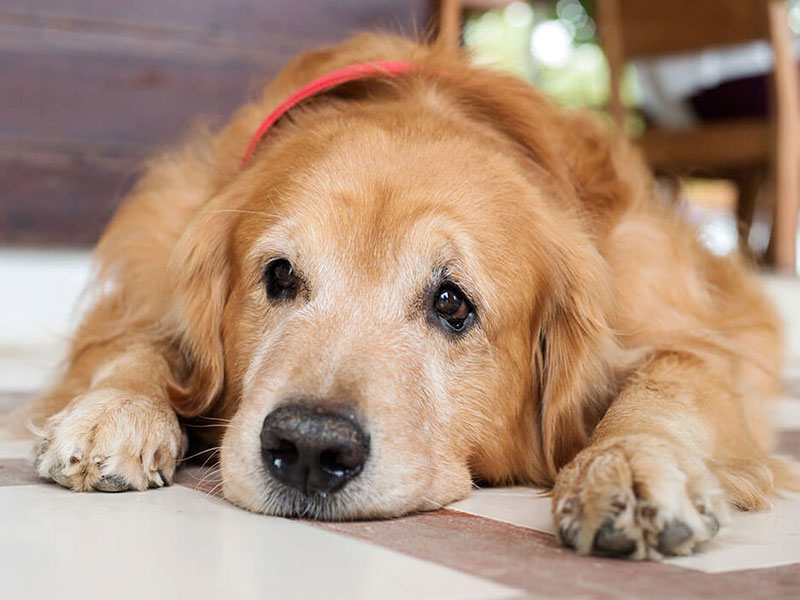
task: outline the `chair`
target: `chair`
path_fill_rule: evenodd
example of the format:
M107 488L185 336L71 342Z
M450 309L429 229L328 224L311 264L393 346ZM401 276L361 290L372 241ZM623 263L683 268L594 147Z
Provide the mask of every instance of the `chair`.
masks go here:
M688 130L648 129L638 141L651 165L658 171L684 171L696 169L733 178L739 188L737 214L743 223L740 234L746 236L759 185L753 178L753 168L769 164L773 179L773 226L768 256L780 270L795 272L796 240L800 199L800 81L792 52L787 7L783 0L596 0L599 33L609 64L611 83L610 109L615 120L621 124L626 114L620 96L621 71L626 61L763 39L770 39L775 61L771 84L773 109L769 120L739 119L699 126Z
M746 239L756 198L761 187L758 172L766 166L771 170L774 184L773 225L768 258L781 270L795 272L796 239L800 198L800 83L792 52L787 8L784 0L595 0L599 33L609 64L611 83L610 110L616 122L622 125L626 112L620 96L621 72L626 61L769 38L775 58L774 76L772 80L772 112L769 119L739 119L700 126L687 131L651 128L637 141L655 171L686 173L697 170L732 178L740 191L736 214L743 225L739 234ZM462 11L464 7L487 9L509 4L501 0L439 0L435 3L440 36L453 47L460 42Z

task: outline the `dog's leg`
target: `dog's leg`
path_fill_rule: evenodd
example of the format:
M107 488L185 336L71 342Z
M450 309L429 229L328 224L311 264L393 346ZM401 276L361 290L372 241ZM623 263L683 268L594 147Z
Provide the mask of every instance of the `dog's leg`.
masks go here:
M121 491L131 489L141 490L166 485L172 482L176 466L186 448L186 437L168 400L166 385L170 378L170 350L167 346L140 336L121 336L110 342L95 344L74 354L68 371L61 385L39 403L38 412L53 414L40 426L35 463L38 474L76 491Z
M579 552L640 559L689 554L701 543L714 536L727 517L729 503L743 509L763 508L777 478L790 477L790 465L770 456L752 437L742 399L720 373L708 362L687 353L665 353L653 358L630 378L594 432L590 444L558 474L554 488L553 514L562 541Z

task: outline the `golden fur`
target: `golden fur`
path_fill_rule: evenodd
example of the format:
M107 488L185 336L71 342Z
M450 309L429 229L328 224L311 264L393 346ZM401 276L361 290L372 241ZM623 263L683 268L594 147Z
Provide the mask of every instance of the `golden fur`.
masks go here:
M157 156L112 220L96 249L98 299L77 331L65 374L57 386L29 410L43 420L37 460L38 473L76 490L143 488L169 483L186 445L181 423L188 423L212 445L219 444L225 497L249 510L336 519L391 516L432 509L466 496L474 479L495 484L518 482L554 486L554 517L564 542L580 551L643 558L688 553L716 532L729 504L742 509L762 509L775 488L792 482L790 463L770 456L771 436L761 406L778 388L779 326L775 314L738 259L711 256L685 224L657 200L650 174L630 145L586 115L564 111L522 82L471 65L442 50L391 37L360 36L338 47L306 54L291 62L257 102L243 106L221 132L198 134L181 148ZM264 416L282 399L294 395L353 400L365 417L374 449L362 475L325 501L282 494L262 468L258 438ZM239 166L250 135L275 105L304 83L347 64L374 60L411 60L430 68L405 78L351 83L307 101L271 130L246 168ZM417 299L436 270L444 269L471 295L478 324L456 340L427 323ZM267 258L291 257L309 285L295 306L274 306L266 299L260 277Z

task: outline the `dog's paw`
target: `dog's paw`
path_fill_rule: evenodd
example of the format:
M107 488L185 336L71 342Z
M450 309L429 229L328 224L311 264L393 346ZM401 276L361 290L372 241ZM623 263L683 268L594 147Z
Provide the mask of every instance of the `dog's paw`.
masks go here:
M631 436L587 448L559 473L553 491L553 511L556 528L563 543L582 554L658 560L665 556L690 554L702 543L713 537L728 518L727 502L717 480L704 464L685 450L668 442L637 436Z
M172 482L177 463L186 449L186 439L174 411L163 401L114 389L103 389L75 398L64 410L50 418L38 434L40 438L35 449L35 467L40 476L77 491L111 491L140 490L167 485Z

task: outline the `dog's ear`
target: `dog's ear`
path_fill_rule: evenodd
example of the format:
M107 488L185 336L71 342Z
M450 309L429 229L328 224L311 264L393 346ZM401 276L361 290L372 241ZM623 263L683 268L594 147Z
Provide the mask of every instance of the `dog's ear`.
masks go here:
M192 220L175 247L168 266L169 280L174 287L172 291L173 302L165 319L168 335L175 340L182 354L183 366L181 380L170 385L169 394L176 412L187 417L200 415L207 410L222 391L224 380L224 358L222 336L222 319L230 288L231 251L230 236L233 220L229 215L205 208Z
M653 191L653 182L639 152L612 125L596 115L565 109L523 81L488 70L458 64L450 68L456 75L445 82L456 96L454 104L470 118L488 125L514 143L529 160L529 168L535 169L553 182L555 188L570 191L558 200L584 218L584 224L600 235L607 233L615 221L636 198L647 197Z
M550 280L542 303L544 307L534 333L533 371L534 394L538 401L538 414L543 456L551 479L587 444L589 434L604 413L609 403L614 383L614 369L618 356L618 346L608 323L608 316L612 302L606 263L588 239L551 239L554 261L548 266Z

